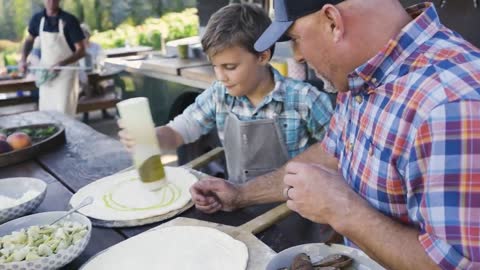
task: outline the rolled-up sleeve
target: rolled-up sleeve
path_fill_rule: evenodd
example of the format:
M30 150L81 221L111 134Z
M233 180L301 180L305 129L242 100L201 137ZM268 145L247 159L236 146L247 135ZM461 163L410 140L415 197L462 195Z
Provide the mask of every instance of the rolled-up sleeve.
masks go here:
M411 150L407 172L409 195L409 216L420 224L419 240L429 257L443 269L480 269L480 117L480 102L462 101L440 106L433 110L430 116L418 129L413 146Z
M194 103L187 107L182 114L177 116L166 125L168 126L180 134L186 144L196 141L201 136L207 133L215 127L216 104L218 99L216 96L216 83L215 83L204 91L196 98Z

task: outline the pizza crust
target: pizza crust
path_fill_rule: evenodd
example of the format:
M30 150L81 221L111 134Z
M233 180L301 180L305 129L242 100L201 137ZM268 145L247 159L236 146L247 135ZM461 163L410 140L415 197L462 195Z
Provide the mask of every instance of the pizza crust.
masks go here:
M149 231L138 235L113 246L104 252L98 255L84 265L81 270L93 270L108 269L113 267L117 270L148 269L209 270L245 270L247 266L249 256L247 246L243 243L222 232L212 228L197 226L173 226Z
M116 221L137 220L166 214L172 211L180 209L184 206L191 200L191 196L189 192L190 187L197 181L196 177L185 169L177 167L165 167L168 182L151 192L141 181L136 170L129 171L117 174L100 179L84 187L71 197L70 204L74 207L81 203L84 198L88 196L94 196L94 201L91 205L81 208L78 212L95 219L110 221Z

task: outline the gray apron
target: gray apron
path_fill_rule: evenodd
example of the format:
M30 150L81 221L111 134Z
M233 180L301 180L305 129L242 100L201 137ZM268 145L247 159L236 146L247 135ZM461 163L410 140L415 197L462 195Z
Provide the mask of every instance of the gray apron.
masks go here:
M284 165L289 160L287 149L282 136L281 130L276 119L266 119L242 121L231 111L236 100L235 96L225 121L224 142L224 148L229 178L230 181L237 183L243 183L255 177L272 171Z

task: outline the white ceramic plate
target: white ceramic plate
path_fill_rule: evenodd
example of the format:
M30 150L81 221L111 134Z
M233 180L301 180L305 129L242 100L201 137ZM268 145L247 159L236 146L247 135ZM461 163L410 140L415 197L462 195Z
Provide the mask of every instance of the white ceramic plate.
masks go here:
M34 178L19 177L17 178L12 178L0 179L0 195L5 196L12 198L20 198L26 192L30 190L38 192L38 195L23 203L9 208L4 209L0 209L0 224L8 221L25 215L30 213L36 209L41 203L45 197L46 193L47 187L46 183L41 180Z
M316 243L312 244L308 244L296 246L286 249L274 256L267 266L266 270L276 270L288 267L290 267L293 261L294 257L300 253L306 253L311 258L312 262L316 262L325 257L332 254L343 254L352 258L353 262L352 266L345 269L352 270L385 270L384 268L370 258L363 252L360 250L342 245L336 244L327 245L320 243Z
M73 213L62 220L67 221L77 222L83 225L86 225L88 230L87 234L83 238L83 239L63 250L62 250L57 253L47 257L43 257L35 260L29 261L13 262L4 264L0 263L0 269L5 270L34 269L39 269L46 270L57 269L69 263L79 256L84 250L90 239L92 227L90 220L81 214ZM66 213L66 211L57 211L53 212L45 212L31 215L16 219L6 223L0 226L0 236L7 235L15 231L19 231L21 229L36 225L45 225L49 224Z

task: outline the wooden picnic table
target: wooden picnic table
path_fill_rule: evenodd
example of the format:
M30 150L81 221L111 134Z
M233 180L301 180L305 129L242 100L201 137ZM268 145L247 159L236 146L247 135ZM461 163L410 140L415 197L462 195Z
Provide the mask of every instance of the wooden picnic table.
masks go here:
M46 123L61 123L66 129L66 144L43 154L32 160L12 166L0 168L0 178L15 177L36 177L48 183L47 196L36 212L67 210L69 201L72 194L84 186L98 179L115 173L130 166L131 162L129 155L118 141L99 133L88 126L72 118L56 112L29 112L21 114L0 117L0 127L5 128L31 124ZM312 223L295 214L291 216L256 236L277 252L289 247L300 244L314 242L325 242L335 235L329 226ZM94 227L92 231L92 237L85 251L64 269L77 269L86 261L99 252L121 241L145 231L166 221L153 224L131 228L121 228L115 229ZM236 226L240 225L273 207L275 205L263 205L246 208L229 213L223 212L210 215L202 213L193 207L179 216Z
M0 93L4 93L15 92L20 90L25 91L31 91L37 89L34 76L30 76L23 78L19 79L7 80L0 80ZM114 78L114 76L118 74L118 71L107 71L102 73L96 72L89 72L88 75L89 83L95 87L98 87L98 83L102 81L107 80Z
M24 78L8 80L1 80L0 83L0 93L4 93L15 92L19 90L30 91L37 89L36 85L35 84L35 80L32 76L28 78Z

